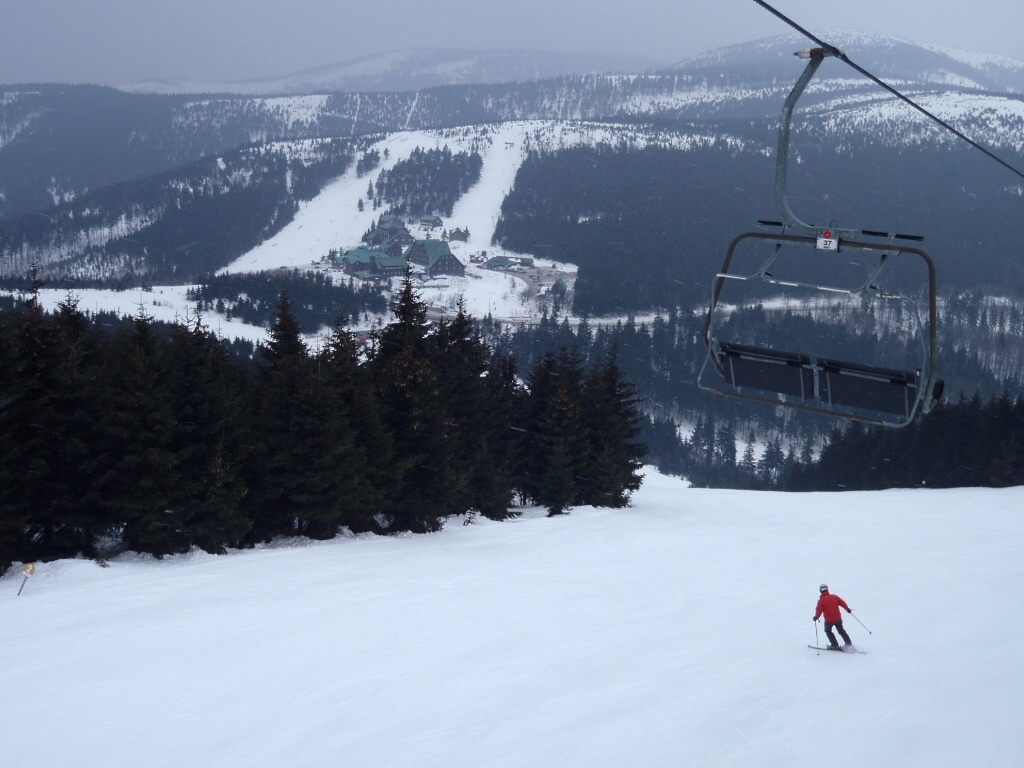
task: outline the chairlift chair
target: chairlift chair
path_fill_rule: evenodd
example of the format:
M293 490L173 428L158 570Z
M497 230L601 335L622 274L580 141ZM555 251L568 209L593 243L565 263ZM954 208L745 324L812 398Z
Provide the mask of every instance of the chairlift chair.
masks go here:
M722 268L714 277L711 300L703 328L703 339L708 352L696 382L703 391L891 427L906 427L918 412L928 414L941 396L945 384L937 377L937 317L936 272L933 260L922 248L905 243L919 243L924 239L918 236L808 225L794 215L786 198L789 139L793 108L829 51L818 48L796 54L810 60L782 108L779 133L776 173L776 202L783 221L759 221L761 225L780 228L780 233L746 232L731 243ZM765 283L787 289L805 289L817 292L901 303L913 319L921 345L920 362L911 370L899 370L870 364L854 363L810 354L742 344L719 338L716 311L726 281ZM825 257L845 250L877 255L878 263L859 286L843 288L813 283L777 279L770 270L784 247L813 248ZM923 259L928 271L927 339L916 302L906 295L879 290L879 276L894 259L905 254ZM729 272L738 245L751 240L773 245L772 253L757 271L748 275ZM712 387L704 382L708 367L720 377Z

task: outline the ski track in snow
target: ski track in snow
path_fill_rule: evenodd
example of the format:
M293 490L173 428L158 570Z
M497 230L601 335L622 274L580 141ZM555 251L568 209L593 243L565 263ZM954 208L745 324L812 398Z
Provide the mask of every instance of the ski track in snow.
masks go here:
M391 169L398 161L408 158L414 148L433 149L448 146L454 151L470 150L476 140L484 160L481 178L457 203L451 217L444 217L446 228L468 227L472 235L468 243L451 243L453 252L467 265L470 254L486 250L490 256L506 253L490 243L501 204L512 185L523 156L524 134L538 124L514 124L490 128L490 142L478 130L442 131L405 131L392 134L372 145L382 156L381 166L360 178L353 167L343 176L327 185L313 200L302 204L293 221L277 234L220 271L224 273L265 271L282 267L311 269L332 249L343 251L358 246L363 234L385 209L374 210L367 197L367 186L376 180L382 170ZM453 313L459 296L465 299L467 310L477 318L490 313L503 319L528 319L536 314L534 308L523 303L516 295L527 286L521 278L472 266L467 270L474 277L441 279L417 286L425 299L436 308ZM414 236L426 237L425 231L413 225ZM357 210L360 198L364 203L364 211ZM386 148L389 158L382 159ZM431 236L439 237L436 229Z
M535 512L508 523L451 524L440 534L288 542L218 557L198 553L161 560L123 554L105 570L84 559L41 564L20 598L20 568L0 580L1 685L8 711L0 721L0 762L7 768L79 766L445 766L790 766L1012 766L1024 760L1024 669L1017 661L1024 620L1014 605L1024 585L1024 489L897 490L877 493L797 494L688 489L683 482L649 472L632 509L584 509L550 520ZM848 631L867 655L814 654L811 618L821 580L847 599L874 634L848 618Z
M464 299L468 313L478 317L490 314L497 319L512 321L534 320L539 314L536 306L518 298L527 285L522 276L485 270L469 264L469 255L486 251L488 256L519 256L491 243L502 203L513 185L518 170L529 149L552 150L583 145L627 142L632 146L668 146L684 150L717 143L738 148L743 143L733 137L644 130L631 126L573 121L525 121L443 130L403 131L389 134L373 145L383 159L378 168L360 178L353 167L343 176L327 185L315 199L301 204L292 222L271 238L222 269L221 273L251 272L282 268L312 269L332 249L343 251L358 246L363 234L384 210L373 210L367 197L367 186L418 147L425 149L441 148L447 145L455 152L477 149L484 160L480 180L457 201L451 217L442 217L446 229L469 228L470 236L468 243L450 243L453 253L467 265L468 278L450 278L417 285L425 300L436 310L453 312L459 298ZM559 268L568 273L570 287L574 280L575 266L562 264ZM555 267L555 263L529 254L540 267ZM414 236L426 237L425 230L412 226ZM358 211L358 200L363 199L364 211Z

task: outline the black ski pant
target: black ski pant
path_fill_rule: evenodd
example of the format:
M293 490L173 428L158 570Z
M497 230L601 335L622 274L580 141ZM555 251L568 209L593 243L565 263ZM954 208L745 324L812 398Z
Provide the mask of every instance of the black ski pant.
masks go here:
M826 621L824 625L825 629L825 633L828 638L831 645L834 646L839 646L833 633L833 628L837 629L846 644L853 644L843 627L842 620L839 621L834 623Z

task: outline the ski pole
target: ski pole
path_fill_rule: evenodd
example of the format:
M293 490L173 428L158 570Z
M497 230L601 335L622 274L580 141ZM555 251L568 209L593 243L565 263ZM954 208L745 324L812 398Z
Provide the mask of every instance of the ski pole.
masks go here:
M851 608L850 614L854 617L863 628L869 632L869 635L873 634L870 629L867 628L853 612Z
M814 619L815 634L816 638L815 641L816 655L820 655L820 649L819 651L820 645L818 639L818 626L817 619Z

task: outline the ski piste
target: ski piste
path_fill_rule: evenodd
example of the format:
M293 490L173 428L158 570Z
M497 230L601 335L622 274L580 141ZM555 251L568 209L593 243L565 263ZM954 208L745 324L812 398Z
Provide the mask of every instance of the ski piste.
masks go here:
M841 647L837 648L821 647L814 645L808 644L808 648L809 648L821 651L830 651L844 653L857 653L866 655L867 652L855 648L845 649Z

